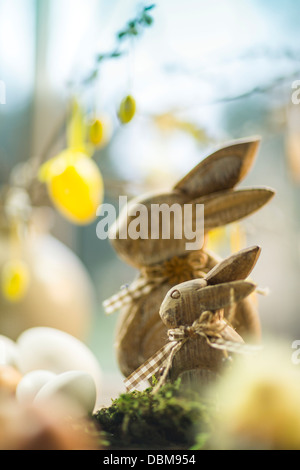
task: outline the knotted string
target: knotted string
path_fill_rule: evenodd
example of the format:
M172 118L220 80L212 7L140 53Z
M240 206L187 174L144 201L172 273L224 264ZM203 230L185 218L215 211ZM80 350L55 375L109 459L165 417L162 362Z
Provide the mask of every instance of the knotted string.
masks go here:
M224 318L222 313L210 312L202 312L200 317L190 326L181 326L175 329L168 330L168 334L169 342L158 351L143 364L125 379L124 383L128 392L139 386L139 384L149 379L154 375L163 367L163 372L157 384L153 390L154 394L166 381L175 356L187 341L199 337L203 337L212 348L224 351L226 355L228 351L235 353L252 353L261 350L261 346L251 346L244 343L233 342L225 340L222 336L222 332L226 328L228 324L220 319Z

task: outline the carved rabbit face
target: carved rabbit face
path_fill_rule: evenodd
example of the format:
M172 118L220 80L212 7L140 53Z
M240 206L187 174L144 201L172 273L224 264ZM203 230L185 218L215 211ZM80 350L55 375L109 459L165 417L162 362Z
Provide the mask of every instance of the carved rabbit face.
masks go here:
M210 286L204 287L204 280L188 281L171 289L165 298L160 309L160 315L162 320L168 328L175 328L184 325L191 325L204 311L217 311L223 309L240 301L252 293L256 287L255 283L244 281L235 281L214 286Z
M235 142L217 151L206 158L168 192L164 193L149 194L133 200L124 209L111 229L111 242L118 254L129 264L138 268L162 262L175 256L180 256L187 253L187 244L199 239L199 246L195 251L202 249L201 237L197 238L198 220L197 206L204 204L204 233L214 228L225 225L241 219L256 211L266 204L275 195L272 190L265 188L254 188L237 191L233 189L246 175L250 169L257 153L259 142L258 138L253 138ZM153 217L153 205L156 211L163 205L169 209L168 227L165 239L163 235L164 227L162 217L157 216ZM186 205L190 205L191 213L190 227L194 229L194 239L191 239L191 230L186 230L187 225L184 216Z

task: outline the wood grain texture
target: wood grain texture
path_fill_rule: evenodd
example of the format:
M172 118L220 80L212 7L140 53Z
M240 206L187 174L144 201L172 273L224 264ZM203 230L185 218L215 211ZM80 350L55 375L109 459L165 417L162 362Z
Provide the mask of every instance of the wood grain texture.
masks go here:
M254 188L236 191L229 191L220 193L210 197L199 198L193 202L196 204L204 204L204 209L205 213L204 217L205 231L207 232L215 228L223 226L243 219L256 212L268 203L274 196L274 191L265 187Z
M217 374L224 366L224 360L228 356L226 350L215 349L214 340L220 341L226 349L226 341L238 345L243 344L244 340L224 319L224 308L242 300L247 297L254 291L256 286L248 281L234 281L213 286L199 287L196 281L191 281L175 286L168 293L160 308L160 317L167 328L175 332L181 332L185 339L173 357L168 376L172 381L187 371L207 370ZM197 380L201 378L196 374Z
M234 191L228 191L188 201L184 196L170 193L157 195L153 198L143 200L143 209L145 213L147 233L145 238L132 239L129 232L131 224L135 221L136 217L129 214L136 214L140 218L139 210L141 203L136 201L132 201L116 223L116 239L111 239L111 243L121 258L129 264L139 269L145 266L149 266L166 261L175 256L183 256L187 251L187 244L194 240L189 239L189 233L185 229L184 205L189 203L192 210L191 225L196 228L197 205L204 204L204 232L206 233L215 228L239 221L259 210L273 198L274 192L267 188L252 188L247 190ZM152 204L157 204L157 197L160 202L161 207L164 205L170 208L169 226L169 235L167 239L163 238L163 226L161 217L152 217ZM158 233L158 239L151 238L152 233ZM172 211L175 204L177 205L175 218ZM181 234L180 238L175 237L179 230ZM125 235L127 239L121 239L121 234Z
M239 140L219 149L200 163L196 167L174 186L174 189L180 190L186 193L197 197L233 188L242 181L250 170L254 162L260 143L258 136L244 140Z
M176 223L176 229L181 225L182 238L178 239L174 236L174 218L170 217L170 236L167 240L162 238L162 221L152 217L152 207L165 205L169 208L180 205L182 215L184 205L189 204L193 206L193 223L195 223L196 213L195 207L199 204L204 204L205 215L204 226L205 232L224 225L243 219L260 209L270 201L274 195L274 191L268 187L252 188L238 191L233 188L245 177L252 165L260 142L257 138L250 139L239 141L221 149L205 159L169 191L161 193L157 192L143 195L130 201L121 213L110 231L112 245L121 258L127 263L139 269L143 266L147 266L167 260L177 255L183 255L186 251L186 244L191 241L186 238L183 216L181 222L178 216ZM147 226L147 236L142 233L140 238L134 239L130 236L130 227L139 219L145 221ZM159 233L158 239L154 239L149 236L154 232Z
M205 370L217 374L221 372L225 365L224 360L224 352L222 351L213 349L202 336L197 338L189 339L182 347L179 352L175 355L170 373L170 379L175 380L187 371L195 372L198 370L202 371ZM224 340L243 344L244 342L242 338L229 326L222 320L219 322L223 325L222 337Z
M119 367L124 376L128 376L166 343L168 338L167 333L169 327L176 327L176 323L169 322L168 326L160 319L159 310L163 308L163 303L169 302L168 308L171 308L168 294L177 287L166 283L154 290L151 294L137 301L133 300L130 304L122 309L117 326L115 345ZM207 253L207 265L204 271L204 278L182 283L180 288L186 294L207 286L208 281L213 285L247 277L255 265L261 249L255 246L246 249L220 262ZM261 332L259 316L254 303L251 299L246 298L239 301L233 306L224 310L225 319L231 315L231 325L238 333L259 341ZM197 305L192 311L191 323L201 312L197 300ZM251 282L246 288L246 295L253 291L254 286ZM226 287L224 298L227 302L231 300Z
M152 268L154 273L156 268L167 263L171 266L176 256L183 260L187 255L186 243L191 241L184 237L184 226L182 226L183 238L174 239L174 224L170 226L170 239L162 239L159 227L152 227L151 210L152 204L160 205L164 204L170 207L174 204L178 204L182 207L186 204L204 204L205 216L205 231L206 235L213 229L243 219L265 206L274 197L274 190L265 187L236 190L236 186L244 179L252 167L256 157L260 141L257 137L235 141L218 150L203 160L173 187L169 191L162 193L145 194L129 202L128 207L122 211L111 232L117 236L110 241L122 260L140 271L140 276L146 280ZM150 294L139 299L134 299L122 308L116 331L116 352L121 371L126 376L130 374L164 344L167 336L167 328L161 320L159 310L169 289L177 285L169 278L156 287ZM186 281L205 276L214 266L219 265L206 279L206 285L211 287L207 292L214 292L212 287L229 281L241 281L248 276L256 262L260 252L259 248L247 249L243 258L236 257L220 265L218 257L213 253L208 253L204 245L200 252L209 258L203 272L203 276L196 276L191 272ZM260 323L256 305L251 296L242 300L235 299L236 303L232 306L224 308L225 318L230 318L232 328L243 335L259 341L261 332ZM158 239L140 238L134 240L127 236L130 224L135 221L141 204L147 209L148 235L153 228L158 229ZM229 295L224 289L219 289L220 301Z
M167 294L160 308L160 316L164 324L169 328L176 328L181 325L192 324L205 310L212 311L223 309L237 303L254 292L256 285L251 282L241 281L237 281L199 288L194 280L173 287ZM179 292L181 297L174 298L173 294Z
M261 252L261 248L257 246L247 248L239 251L238 253L234 254L217 264L214 268L210 270L208 274L205 278L209 285L214 285L219 284L224 282L240 280L246 279L250 274L256 264L258 259Z

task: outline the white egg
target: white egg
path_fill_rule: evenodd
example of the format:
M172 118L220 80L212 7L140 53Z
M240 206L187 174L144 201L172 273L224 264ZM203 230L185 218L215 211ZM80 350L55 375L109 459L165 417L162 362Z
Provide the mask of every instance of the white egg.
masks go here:
M21 334L17 340L17 344L20 352L19 365L20 371L24 374L34 370L47 370L57 374L75 370L83 371L90 374L93 378L96 386L98 396L101 385L101 369L97 359L89 348L81 341L65 332L56 329L45 327L38 327L27 330Z
M44 385L57 375L52 372L44 370L37 370L25 374L19 383L16 390L16 397L19 403L28 403L32 402L37 394Z
M76 413L76 417L80 416L84 416L94 411L96 400L96 386L93 378L89 373L78 371L70 371L58 375L43 386L37 394L34 400L34 404L39 405L43 405L51 402L51 401L59 403L60 398L63 400L64 414Z
M9 338L5 336L0 335L0 365L7 365L11 366L16 367L19 361L19 350L17 344Z

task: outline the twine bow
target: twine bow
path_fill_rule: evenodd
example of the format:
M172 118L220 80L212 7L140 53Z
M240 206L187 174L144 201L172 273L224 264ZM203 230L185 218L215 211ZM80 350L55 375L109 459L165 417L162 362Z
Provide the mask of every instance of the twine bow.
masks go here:
M154 393L165 383L169 372L172 366L173 360L175 356L185 343L189 340L201 336L205 338L207 342L212 348L224 351L225 355L227 352L240 353L251 353L256 352L262 348L259 346L252 346L241 343L227 341L222 336L222 332L228 324L220 321L223 317L221 313L205 312L190 326L180 326L179 328L168 330L169 342L130 375L125 379L124 383L128 392L138 387L139 384L149 379L154 375L163 367L163 372L157 384L153 390Z
M113 313L134 300L138 300L152 292L157 287L167 282L172 285L176 285L189 280L199 278L203 278L208 270L207 266L208 262L208 255L203 252L194 252L181 257L174 257L159 264L148 267L142 267L140 276L128 286L122 288L119 292L103 302L103 306L105 311L108 315Z

